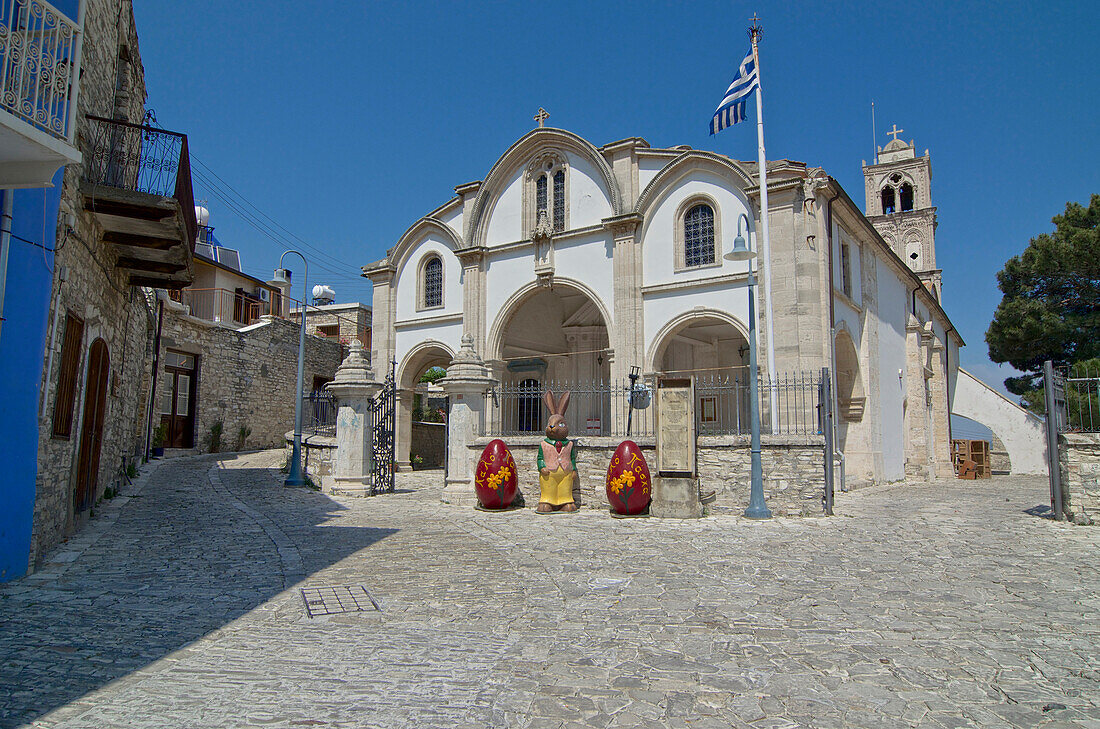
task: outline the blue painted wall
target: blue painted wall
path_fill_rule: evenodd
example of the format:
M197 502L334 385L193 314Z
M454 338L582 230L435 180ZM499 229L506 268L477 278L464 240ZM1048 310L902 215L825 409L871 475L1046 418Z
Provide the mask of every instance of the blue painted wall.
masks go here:
M27 571L33 520L38 443L38 410L53 274L53 254L63 171L63 167L54 177L54 188L0 191L0 195L14 195L12 229L7 270L3 325L0 331L0 459L4 466L4 477L0 484L0 582L22 577Z

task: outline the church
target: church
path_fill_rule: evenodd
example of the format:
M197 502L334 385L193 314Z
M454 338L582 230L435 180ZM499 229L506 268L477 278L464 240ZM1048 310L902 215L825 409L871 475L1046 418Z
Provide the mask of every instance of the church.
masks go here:
M820 435L813 398L799 400L800 415L791 421L788 383L814 381L827 371L832 393L838 462L847 486L951 475L949 409L963 341L940 304L942 282L935 255L936 208L932 205L930 158L896 136L864 167L865 201L861 208L825 169L783 159L768 162L767 211L762 211L756 164L685 146L654 148L638 136L597 146L570 131L542 126L512 143L481 180L457 185L454 197L415 221L381 260L362 268L373 284L373 363L383 373L393 362L398 396L396 460L408 467L414 389L428 367L447 367L467 336L500 388L492 394L497 410L482 423L480 436L538 434L541 426L536 395L555 382L574 390L573 436L624 436L623 413L606 399L582 396L610 382L616 389L633 375L643 388L662 375L694 376L701 433L746 434L743 389L749 358L749 293L755 296L764 434L786 433L792 421ZM740 235L758 255L751 263L724 259ZM707 396L706 383L724 383L733 399ZM768 247L759 235L765 213L771 230ZM751 264L758 284L748 287Z

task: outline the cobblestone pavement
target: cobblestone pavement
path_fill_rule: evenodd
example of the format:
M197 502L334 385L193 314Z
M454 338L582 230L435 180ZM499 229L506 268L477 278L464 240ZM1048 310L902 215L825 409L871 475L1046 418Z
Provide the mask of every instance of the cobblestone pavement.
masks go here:
M542 517L529 510L494 515L438 503L439 472L401 475L397 493L370 499L330 498L313 491L283 489L273 467L281 452L167 461L99 510L91 523L30 578L0 586L0 725L55 727L582 727L963 727L1100 726L1100 529L1056 523L1034 514L1047 498L1044 479L1019 478L882 487L837 496L837 517L751 522L725 512L699 521L615 520L595 509ZM382 610L309 618L298 589L324 585L363 585Z

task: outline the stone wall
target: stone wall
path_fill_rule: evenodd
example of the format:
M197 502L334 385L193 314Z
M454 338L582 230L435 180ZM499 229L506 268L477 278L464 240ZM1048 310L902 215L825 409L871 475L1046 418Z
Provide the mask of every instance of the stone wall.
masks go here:
M102 231L91 213L86 211L79 187L83 172L81 165L68 165L64 174L56 233L54 271L41 390L43 397L39 420L38 466L30 564L77 529L90 512L76 513L73 501L84 408L89 349L97 338L103 340L109 355L109 373L95 502L122 471L123 459L140 458L143 448L154 305L149 291L128 286L127 276L115 268L117 254L112 246L102 241ZM130 0L87 0L75 144L82 149L89 133L86 113L141 122L144 115L145 84ZM70 436L53 437L53 417L68 312L84 320ZM71 214L74 224L71 233L65 223Z
M1070 519L1079 524L1100 524L1100 433L1064 433L1059 435L1059 455L1065 511Z
M335 437L303 434L302 439L302 462L304 471L308 474L316 486L320 487L325 476L332 475L337 448L337 441ZM284 434L286 459L288 464L293 451L293 430Z
M822 499L824 491L823 440L817 436L762 436L762 459L766 501L776 516L814 515L823 513ZM740 510L748 505L751 456L748 437L709 436L699 438L697 461L701 492L716 492L715 506ZM578 441L577 466L579 477L574 493L579 502L591 508L608 509L605 481L607 467L621 439L604 437L582 437ZM520 488L528 505L537 503L539 496L537 465L537 453L542 437L525 436L505 440L518 466ZM656 461L654 439L638 439L639 444L655 478ZM492 438L480 437L469 450L474 471L481 452Z
M223 427L221 450L280 447L284 440L284 433L294 425L299 328L296 323L265 316L256 324L237 330L191 316L171 301L165 303L161 340L161 363L167 349L195 354L197 358L197 390L195 404L195 447L202 452L209 452L211 428L220 421ZM304 365L304 379L307 389L315 376L331 379L342 359L342 348L336 341L307 335ZM157 385L158 392L171 386L161 370ZM242 426L251 431L243 444L238 442Z
M446 438L446 425L441 423L413 422L411 429L411 439L410 454L420 455L423 459L422 468L442 468L443 464Z

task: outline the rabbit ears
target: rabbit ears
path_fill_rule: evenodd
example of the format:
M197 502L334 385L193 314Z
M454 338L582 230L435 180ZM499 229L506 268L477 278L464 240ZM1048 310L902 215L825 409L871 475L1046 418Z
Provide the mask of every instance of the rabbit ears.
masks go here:
M555 399L552 391L548 390L544 394L544 402L551 415L558 415L564 417L566 411L568 407L570 398L570 392L566 391L559 399Z

